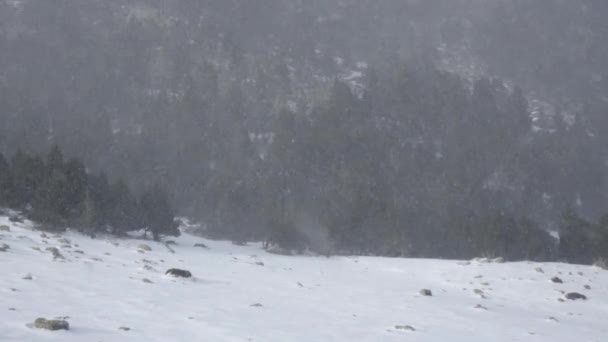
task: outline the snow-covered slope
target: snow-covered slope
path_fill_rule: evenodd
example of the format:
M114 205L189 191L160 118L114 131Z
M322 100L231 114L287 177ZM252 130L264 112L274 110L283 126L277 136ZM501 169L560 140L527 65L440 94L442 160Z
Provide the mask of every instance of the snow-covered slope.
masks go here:
M0 341L358 341L604 341L608 335L608 273L597 268L562 264L512 263L505 264L453 261L395 259L362 257L290 257L267 254L257 245L235 246L227 242L209 241L186 234L177 239L172 252L163 244L148 241L106 238L93 239L71 232L56 236L32 230L29 223L11 225L5 217L0 217L0 225L10 226L10 232L0 231L0 242L11 247L0 255ZM69 317L70 331L52 332L32 329L26 326L38 317ZM164 275L165 270L175 267L190 270L195 278L189 280L177 279ZM559 301L565 296L561 291L583 293L589 298L585 301ZM55 260L46 247L57 247L66 260ZM423 297L419 293L422 288L433 291L433 297ZM138 252L137 247L144 242L152 251ZM559 285L549 280L557 275L565 282ZM210 248L193 247L194 243L203 243ZM397 329L409 326L416 330Z

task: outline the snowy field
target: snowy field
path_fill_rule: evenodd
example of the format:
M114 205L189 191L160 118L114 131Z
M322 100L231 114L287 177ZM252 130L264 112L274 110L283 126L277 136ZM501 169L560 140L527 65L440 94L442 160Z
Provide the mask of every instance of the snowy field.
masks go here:
M11 247L0 255L0 341L278 341L439 341L529 341L608 342L608 272L592 267L550 263L494 263L354 257L290 257L267 254L259 245L235 246L228 242L210 241L188 235L177 238L172 252L163 244L150 241L102 238L94 239L71 232L58 236L31 230L29 224L11 224L6 217L0 217L0 226L9 225L10 231L0 231L0 245L6 244ZM67 317L72 330L56 332L36 330L25 325L39 318ZM193 279L178 279L163 275L168 268L180 268L192 271ZM561 301L565 293L574 291L587 295L587 301ZM57 247L65 259L55 259L46 247ZM138 244L148 244L152 251L138 251ZM427 297L420 294L420 289L431 289L433 296ZM553 276L561 277L563 284L550 282ZM203 242L209 249L193 246Z

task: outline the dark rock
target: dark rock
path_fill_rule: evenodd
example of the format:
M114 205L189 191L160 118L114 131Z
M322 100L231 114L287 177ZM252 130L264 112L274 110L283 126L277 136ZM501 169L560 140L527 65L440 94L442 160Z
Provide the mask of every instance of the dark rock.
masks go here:
M174 268L172 269L167 270L165 274L170 275L177 277L188 278L192 277L192 273L186 270L176 269Z
M1 225L0 228L0 232L10 232L10 227L5 225Z
M141 280L145 283L153 284L151 283L154 283L150 280L146 278L144 278Z
M423 289L419 291L420 295L425 296L433 296L432 291L428 289Z
M478 304L473 308L478 309L484 310L486 311L488 310L487 307L484 306L480 304Z
M573 292L566 294L566 298L570 300L587 300L587 297L584 295L579 293Z
M395 328L396 330L400 330L411 331L413 332L417 330L413 327L409 325L396 325Z
M56 247L47 247L46 250L52 253L54 259L65 259L64 257Z
M209 247L202 243L198 243L194 244L194 247L209 249Z
M588 290L592 290L591 289L590 285L584 285L584 288Z
M552 279L551 277L551 281L554 283L557 283L562 284L563 282L563 280L561 278L557 277L553 277Z
M260 303L256 303L251 305L249 306L251 307L255 307L260 308L264 306Z
M4 243L0 243L0 252L7 252L10 247L9 245Z
M119 327L119 330L125 331L129 331L132 330L128 327Z
M177 242L173 240L169 240L164 243L167 245L177 245Z
M69 324L67 321L63 320L49 320L42 318L37 318L34 323L34 327L40 329L44 329L53 331L62 330L69 330Z

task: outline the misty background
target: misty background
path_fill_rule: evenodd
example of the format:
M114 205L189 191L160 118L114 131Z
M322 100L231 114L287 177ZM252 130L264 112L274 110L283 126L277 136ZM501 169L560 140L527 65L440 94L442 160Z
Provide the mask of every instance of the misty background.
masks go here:
M205 234L237 240L266 240L297 249L400 256L467 257L489 254L512 258L565 259L584 263L608 252L598 241L608 241L607 199L608 115L608 2L601 0L349 0L208 0L0 0L0 151L9 156L19 149L44 154L54 145L61 146L65 154L83 159L92 172L105 171L111 179L125 179L137 192L160 183L167 189L177 213L201 221ZM549 232L561 232L560 245Z

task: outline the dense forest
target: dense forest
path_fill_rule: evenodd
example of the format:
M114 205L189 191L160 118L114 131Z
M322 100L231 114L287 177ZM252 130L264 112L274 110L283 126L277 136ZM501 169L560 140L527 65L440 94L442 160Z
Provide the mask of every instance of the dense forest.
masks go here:
M156 241L165 235L178 236L179 232L174 212L165 190L158 185L144 192L139 197L135 196L123 180L110 182L104 173L96 174L89 173L82 161L76 158L65 160L62 152L58 146L53 146L45 158L35 155L30 155L20 150L9 160L0 153L0 207L15 209L36 221L41 229L53 231L61 231L71 227L88 234L92 237L99 233L123 236L129 232L144 231L146 236L149 232ZM18 215L13 220L22 220Z
M263 240L292 249L312 249L318 252L453 258L500 255L508 259L564 260L586 263L608 256L607 120L608 104L608 6L605 1L475 0L359 0L163 1L112 0L0 1L0 151L15 157L0 160L0 202L12 207L31 208L33 217L58 225L84 221L108 231L126 231L163 222L162 227L172 227L172 210L160 218L142 214L146 207L176 207L177 213L201 220L205 234L242 241ZM78 159L63 162L53 144ZM35 157L52 149L46 160Z

